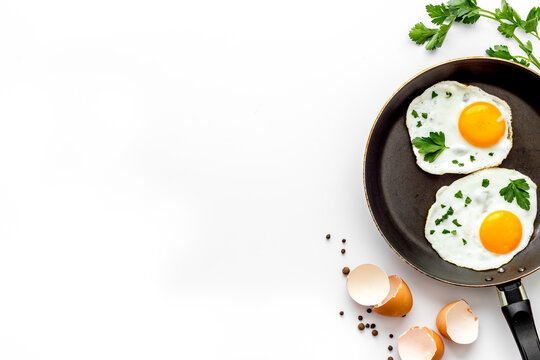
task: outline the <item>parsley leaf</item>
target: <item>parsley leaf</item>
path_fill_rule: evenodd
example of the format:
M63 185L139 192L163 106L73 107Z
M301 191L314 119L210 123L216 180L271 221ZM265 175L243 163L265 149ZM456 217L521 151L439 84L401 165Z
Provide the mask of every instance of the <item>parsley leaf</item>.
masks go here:
M459 163L458 160L452 160L453 165L454 164L458 164Z
M447 91L446 93L446 97L449 98L452 96L452 93Z
M417 137L412 140L413 145L418 149L420 154L424 154L424 161L432 163L444 150L449 148L445 146L445 136L443 132L430 132L429 137Z
M441 204L441 208L445 208L446 206L447 205Z
M507 202L511 203L515 198L518 205L525 210L529 210L530 208L529 193L526 191L529 190L529 186L525 179L517 179L515 180L510 180L509 185L501 189L499 193Z
M421 127L422 125L421 121L417 121L416 127Z
M475 157L476 156L470 155L470 161L473 162L476 160Z
M463 239L462 238L463 245L466 245L467 244L467 240Z
M433 23L437 25L442 25L445 21L445 20L451 16L450 12L448 8L445 4L440 4L442 5L428 5L426 6L426 10L432 22Z
M495 154L492 152L491 152L487 155L492 156Z
M414 118L418 118L419 115L418 114L416 111L417 110L412 110L412 113L411 113Z
M472 199L470 197L466 197L465 202L465 206L466 206L472 202Z
M463 225L459 224L459 223L457 219L455 219L451 222L454 224L458 227L460 227Z
M457 235L457 231L455 230L453 230L451 231L452 235Z
M446 229L443 229L442 232L442 234L446 234L450 233L450 231Z
M438 96L438 94L434 91L432 91L432 99Z
M482 182L482 187L488 187L490 183L491 182L487 179L483 179Z
M409 32L409 37L418 44L425 44L426 50L432 50L441 47L450 28L456 22L467 24L473 24L482 17L495 21L497 25L497 30L506 37L514 39L526 56L512 55L504 45L497 45L485 51L488 56L511 60L525 66L533 64L540 70L540 61L533 54L533 44L529 41L520 40L521 33L515 30L519 29L540 41L538 26L540 22L540 7L533 7L528 13L527 17L522 19L515 9L510 6L506 0L502 0L500 8L490 11L479 7L476 0L448 0L446 4L434 5L427 5L426 10L431 20L437 27L428 29L422 22L415 24Z
M422 113L422 117L425 119L427 119L428 115L427 113Z
M459 199L463 198L463 195L460 189L454 196L456 197L454 198L459 198Z
M435 230L430 230L430 234L433 235L435 232Z
M459 163L458 165L459 167L463 167L464 165L464 163Z
M410 30L409 35L410 39L417 43L418 45L423 44L427 41L434 37L438 32L438 29L428 28L421 22L419 23L418 23Z

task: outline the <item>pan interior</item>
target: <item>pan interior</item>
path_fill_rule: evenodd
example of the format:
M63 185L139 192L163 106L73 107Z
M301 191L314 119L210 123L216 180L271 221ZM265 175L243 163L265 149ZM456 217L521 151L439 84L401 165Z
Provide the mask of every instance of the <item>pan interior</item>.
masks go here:
M382 111L374 126L366 149L364 175L366 194L372 215L386 241L404 260L417 269L437 279L458 285L471 286L490 286L516 279L537 270L540 264L540 215L535 220L533 236L528 246L503 267L504 272L494 270L478 271L462 268L442 260L424 237L424 225L428 210L435 200L435 194L438 189L465 175L456 174L432 175L421 170L416 164L405 122L405 116L408 104L428 87L440 81L453 80L466 84L478 86L487 92L508 102L512 110L514 143L509 155L500 166L517 170L529 176L536 184L540 186L540 99L538 95L540 88L540 76L521 66L505 61L489 58L471 58L452 61L432 68L418 75L407 83L391 98Z

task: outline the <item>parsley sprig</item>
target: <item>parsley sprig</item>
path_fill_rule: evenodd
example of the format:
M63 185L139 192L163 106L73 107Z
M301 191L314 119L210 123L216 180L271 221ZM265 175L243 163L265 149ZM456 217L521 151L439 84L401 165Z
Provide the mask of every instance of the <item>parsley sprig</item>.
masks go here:
M518 205L525 210L529 210L530 208L529 194L527 190L529 190L529 186L525 179L518 179L516 180L510 180L509 185L501 189L499 193L507 202L511 203L515 198Z
M445 146L445 136L443 132L430 132L429 137L417 137L412 140L413 145L418 149L420 154L424 154L424 161L428 162L433 163L435 160L444 150L449 148Z
M512 55L506 45L496 45L486 50L488 56L510 60L528 67L531 63L540 69L540 61L533 55L533 45L530 40L525 43L516 35L516 30L519 29L540 41L538 30L538 25L540 21L540 7L533 7L524 20L505 0L501 0L501 7L491 11L478 7L476 0L449 0L447 4L433 5L427 5L426 10L432 23L440 27L431 29L420 22L413 26L409 33L409 37L418 44L425 44L426 50L432 50L441 47L447 34L453 23L458 22L466 24L473 24L482 17L494 20L499 24L497 30L506 37L514 39L526 56Z

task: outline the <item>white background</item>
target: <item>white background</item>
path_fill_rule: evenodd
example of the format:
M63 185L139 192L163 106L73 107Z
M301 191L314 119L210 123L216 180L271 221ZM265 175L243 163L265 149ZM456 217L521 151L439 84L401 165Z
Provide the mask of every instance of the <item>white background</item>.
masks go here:
M383 104L400 85L423 68L456 57L482 55L485 47L508 42L496 33L496 25L485 18L473 27L454 25L442 49L430 53L408 40L408 29L419 20L427 21L423 0L394 2L380 1L110 1L2 1L0 11L0 359L387 359L390 331L397 335L414 325L435 326L435 315L444 304L465 297L481 320L480 339L470 347L447 343L445 359L517 359L519 355L500 311L495 289L454 288L423 276L401 261L380 237L369 214L363 192L362 161L369 130ZM347 297L341 267L373 262L405 278L414 295L414 308L405 319L385 318L367 313ZM540 316L540 273L524 280L536 314ZM381 334L376 338L356 330L358 313L375 323ZM512 1L524 16L535 1ZM493 10L499 2L482 0L479 5ZM340 254L342 237L347 239L345 256Z

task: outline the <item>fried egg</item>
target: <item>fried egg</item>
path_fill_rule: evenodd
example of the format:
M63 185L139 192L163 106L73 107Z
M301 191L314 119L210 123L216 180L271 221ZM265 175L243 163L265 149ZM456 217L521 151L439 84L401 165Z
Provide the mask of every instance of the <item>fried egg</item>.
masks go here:
M484 270L497 268L508 262L518 253L526 247L533 232L537 209L536 185L529 177L514 170L499 168L492 168L479 171L455 181L448 186L441 187L436 194L436 200L429 210L425 226L425 237L442 259L459 266L477 270Z
M484 168L498 166L507 156L512 146L512 115L510 107L504 100L489 94L475 86L468 86L455 81L442 81L430 87L412 101L407 111L406 118L406 123L417 163L424 171L433 174L456 173L467 174Z

